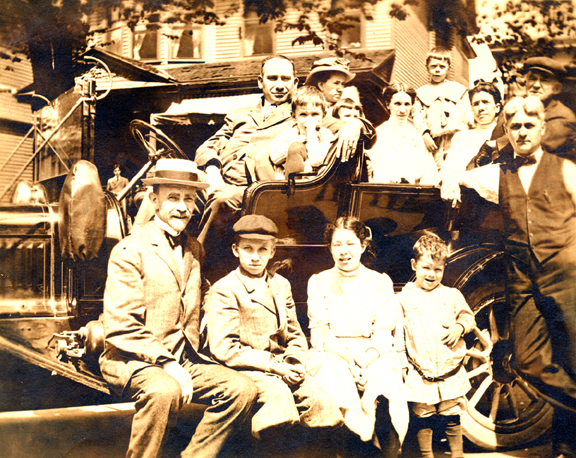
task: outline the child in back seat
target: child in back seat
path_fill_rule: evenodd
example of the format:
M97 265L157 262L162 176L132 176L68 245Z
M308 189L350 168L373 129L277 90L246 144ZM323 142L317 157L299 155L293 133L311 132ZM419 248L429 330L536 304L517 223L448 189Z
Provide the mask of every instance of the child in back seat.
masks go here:
M320 126L326 115L326 102L321 92L313 86L305 86L297 89L292 100L292 112L293 122L271 142L269 151L262 152L256 158L256 172L259 180L279 180L287 178L291 173L314 172L322 165L335 138L329 130Z

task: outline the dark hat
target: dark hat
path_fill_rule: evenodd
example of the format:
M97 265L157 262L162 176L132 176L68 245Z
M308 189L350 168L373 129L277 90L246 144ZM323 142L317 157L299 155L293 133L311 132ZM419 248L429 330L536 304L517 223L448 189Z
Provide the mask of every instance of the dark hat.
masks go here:
M314 62L310 72L306 79L305 84L309 85L313 75L317 73L324 72L338 72L343 73L346 77L346 82L350 81L355 77L355 73L350 72L349 67L349 60L342 58L333 57L331 58L325 58Z
M566 75L566 71L565 66L556 60L548 57L541 56L539 57L533 57L526 60L524 64L524 69L526 72L530 70L539 70L553 75L557 78L561 78Z
M249 238L266 239L273 239L277 236L278 229L275 223L267 217L260 215L247 215L242 217L234 224L233 229L237 235Z
M165 184L184 185L202 189L208 188L209 184L200 180L196 163L190 160L173 158L162 158L157 161L154 172L149 174L148 177L142 180L145 185Z

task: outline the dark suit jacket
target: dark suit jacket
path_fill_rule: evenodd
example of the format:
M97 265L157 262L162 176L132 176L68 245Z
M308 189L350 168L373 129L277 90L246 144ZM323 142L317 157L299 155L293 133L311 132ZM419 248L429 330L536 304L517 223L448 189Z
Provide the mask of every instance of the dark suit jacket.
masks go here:
M214 284L206 301L208 336L208 344L213 357L227 366L236 369L268 371L272 358L281 361L288 356L295 356L302 364L307 364L307 341L299 324L289 282L278 274L268 276L268 285L274 298L273 305L268 301L262 291L254 287L254 283L237 269Z
M162 364L172 360L180 362L185 358L194 362L206 358L198 354L200 345L201 300L206 289L201 276L200 267L202 252L200 244L193 238L187 237L183 260L184 267L182 276L174 254L163 232L156 223L152 220L124 239L112 250L104 296L104 315L105 349L100 358L100 365L103 376L116 392L121 394L135 371L150 365Z

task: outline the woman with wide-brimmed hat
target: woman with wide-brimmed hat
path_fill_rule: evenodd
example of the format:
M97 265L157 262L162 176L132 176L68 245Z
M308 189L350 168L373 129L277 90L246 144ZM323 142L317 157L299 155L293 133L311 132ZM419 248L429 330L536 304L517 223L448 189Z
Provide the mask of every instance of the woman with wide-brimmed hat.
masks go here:
M343 89L345 84L353 80L356 75L349 70L349 61L343 58L335 57L321 59L315 61L309 74L306 79L305 84L316 87L323 93L329 108L332 108L337 101L341 98Z

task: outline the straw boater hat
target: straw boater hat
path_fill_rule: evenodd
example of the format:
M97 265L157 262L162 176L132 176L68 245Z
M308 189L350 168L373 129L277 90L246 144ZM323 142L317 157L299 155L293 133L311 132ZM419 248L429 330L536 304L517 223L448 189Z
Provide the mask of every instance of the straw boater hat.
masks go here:
M203 189L208 188L209 184L200 179L196 163L190 160L182 159L164 158L158 160L156 164L155 171L148 174L148 177L142 180L145 185L167 184L192 186L196 188Z
M311 70L305 81L306 85L310 84L313 75L317 73L324 72L338 72L343 73L346 77L346 82L350 81L355 77L355 73L350 72L349 67L349 60L342 58L331 57L333 58L325 58L314 62Z

